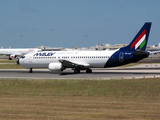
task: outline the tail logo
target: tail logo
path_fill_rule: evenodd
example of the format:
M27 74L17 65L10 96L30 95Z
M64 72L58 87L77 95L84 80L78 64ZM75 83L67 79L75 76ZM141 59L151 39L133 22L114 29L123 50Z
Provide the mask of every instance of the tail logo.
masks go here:
M136 50L139 46L141 50L142 47L143 48L146 43L145 37L146 39L146 33L145 35L146 31L146 28L137 38L131 45L131 50L134 46Z

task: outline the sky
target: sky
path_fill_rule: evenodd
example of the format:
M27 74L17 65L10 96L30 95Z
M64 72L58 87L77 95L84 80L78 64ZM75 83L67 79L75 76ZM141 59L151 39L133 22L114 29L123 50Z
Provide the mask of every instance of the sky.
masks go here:
M11 45L11 48L28 48L40 46L61 47L66 47L70 48L74 46L75 47L84 47L95 46L98 44L129 44L146 21L147 22L152 22L148 45L158 45L160 42L160 4L160 0L0 0L0 47L7 48Z

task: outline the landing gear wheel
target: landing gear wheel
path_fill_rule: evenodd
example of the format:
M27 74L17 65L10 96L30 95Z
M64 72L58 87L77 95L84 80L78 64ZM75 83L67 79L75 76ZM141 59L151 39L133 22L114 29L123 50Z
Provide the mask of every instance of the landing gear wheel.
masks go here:
M86 73L92 73L92 70L90 69L86 69Z
M79 69L75 69L74 72L75 73L80 73L80 70Z
M32 73L33 72L32 69L31 67L29 72Z

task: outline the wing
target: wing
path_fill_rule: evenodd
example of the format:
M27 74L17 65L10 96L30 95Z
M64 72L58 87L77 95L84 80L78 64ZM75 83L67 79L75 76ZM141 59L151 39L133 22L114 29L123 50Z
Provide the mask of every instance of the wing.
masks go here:
M61 65L67 68L89 68L90 65L88 64L79 63L73 62L66 60L59 60L59 62L63 64Z

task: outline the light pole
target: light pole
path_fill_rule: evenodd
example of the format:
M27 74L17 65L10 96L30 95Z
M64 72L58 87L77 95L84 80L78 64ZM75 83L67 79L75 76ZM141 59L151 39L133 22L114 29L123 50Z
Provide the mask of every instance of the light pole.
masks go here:
M22 41L22 37L24 36L20 35L21 39L21 42L19 43L24 43Z
M92 45L92 33L91 35L91 47Z
M53 50L53 30L55 29L51 29L52 33L52 52Z
M86 39L86 48L87 46L87 36L89 35L85 35Z

